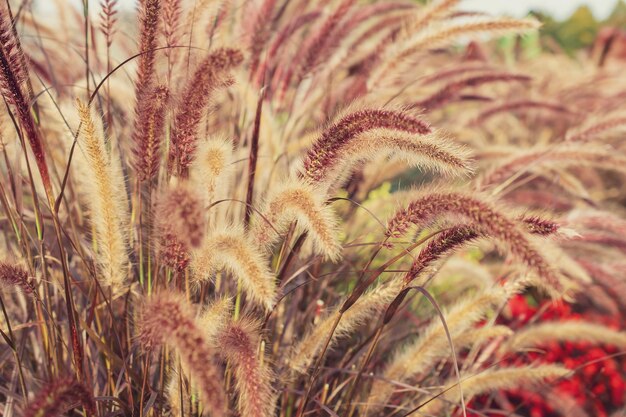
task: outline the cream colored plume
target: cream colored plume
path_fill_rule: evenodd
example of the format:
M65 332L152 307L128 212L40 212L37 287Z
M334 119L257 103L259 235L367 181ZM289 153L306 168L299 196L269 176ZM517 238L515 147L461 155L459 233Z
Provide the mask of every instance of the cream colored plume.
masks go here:
M224 137L216 136L204 141L200 141L196 151L196 155L191 167L191 175L193 180L198 186L199 190L204 193L207 202L213 202L220 190L225 190L229 188L229 180L232 172L233 156L233 145L232 141Z
M339 339L348 335L357 330L359 326L369 320L372 321L377 320L381 312L391 303L401 290L401 279L395 279L363 295L344 313L335 330L329 344L329 349L333 347ZM321 352L330 333L339 315L339 311L335 310L324 318L307 333L296 345L288 360L290 368L301 373L306 372L313 361Z
M438 131L423 136L399 131L395 132L388 129L373 129L359 135L345 145L341 151L336 164L328 168L327 181L330 184L347 180L353 169L359 162L371 160L384 155L396 162L400 161L412 167L418 167L433 171L447 177L461 177L471 175L472 167L468 150L456 144L442 133Z
M203 282L211 279L215 273L221 270L225 270L235 278L240 281L249 298L258 304L263 306L268 310L272 308L276 298L276 290L275 275L269 270L268 262L252 238L245 233L242 227L233 225L210 230L201 247L192 253L191 267L193 271L193 278L195 282Z
M564 342L572 342L583 341L593 343L613 345L621 349L626 349L626 332L620 332L605 326L593 323L577 321L562 321L560 322L547 322L528 327L518 331L515 334L503 348L510 352L542 345L555 341Z
M442 323L436 315L425 330L419 332L421 336L399 350L384 369L383 374L384 380L376 380L373 385L368 403L372 412L376 407L385 403L393 392L393 386L385 381L398 381L403 382L424 372L439 361L450 356L451 352L448 339ZM484 317L487 312L495 305L506 300L506 294L501 288L497 287L456 302L444 316L453 341Z
M302 233L306 232L313 241L314 252L332 261L337 261L340 257L342 248L339 239L339 221L330 206L325 203L323 191L303 181L291 179L275 186L269 193L261 207L262 216L257 216L251 230L250 234L254 242L265 248L269 248L280 240L287 232L293 223L297 222L297 232Z
M503 389L512 389L520 387L524 387L524 389L530 389L534 387L539 387L542 382L565 376L571 372L569 369L556 365L544 365L540 366L533 366L515 367L486 371L480 373L469 377L461 378L461 387L463 395L466 400L473 396ZM443 407L450 402L456 404L460 397L458 384L458 380L451 379L444 385L451 388L436 400L429 403L424 407L420 409L421 413L439 415L442 411Z
M368 82L368 88L372 90L379 86L391 76L397 75L409 67L414 61L414 56L430 49L446 47L463 37L480 34L496 35L500 36L509 33L522 33L538 29L541 24L535 19L493 18L489 17L458 21L445 22L433 25L424 30L420 31L393 47L388 49L381 60L381 64L375 68Z
M120 161L109 154L106 149L102 127L100 123L95 123L100 117L94 117L89 107L78 100L78 110L81 124L78 140L79 153L82 158L77 158L81 164L81 169L89 173L89 178L79 178L87 195L86 201L90 210L90 217L94 227L97 249L96 261L101 282L116 291L123 290L128 272L129 262L124 228L127 222L126 190L122 174Z

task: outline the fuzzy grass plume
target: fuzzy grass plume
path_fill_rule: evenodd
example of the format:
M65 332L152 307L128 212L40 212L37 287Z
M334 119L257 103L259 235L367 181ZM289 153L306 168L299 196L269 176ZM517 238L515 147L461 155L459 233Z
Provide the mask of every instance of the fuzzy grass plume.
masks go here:
M0 282L3 287L15 287L20 289L26 294L31 294L34 290L34 284L28 272L23 267L8 262L0 261Z
M216 351L211 342L205 335L196 317L193 307L180 295L168 292L163 292L146 301L139 311L136 319L137 325L137 341L149 350L165 344L176 350L180 356L185 368L190 371L193 381L197 385L204 407L211 410L214 416L227 416L227 400L215 359Z
M230 48L221 48L210 54L198 65L193 76L185 87L182 97L174 113L174 121L170 144L169 161L170 166L176 165L176 172L183 177L187 175L189 167L193 160L197 146L197 131L210 99L211 94L217 89L228 85L230 81L227 73L242 62L243 56L239 50Z
M298 231L308 233L313 241L315 253L322 255L331 261L339 259L341 252L341 246L339 240L338 220L331 207L325 204L322 191L314 186L302 181L290 180L270 191L263 204L259 216L252 228L250 234L258 245L263 248L269 248L283 237L293 223L296 222Z
M507 218L506 211L486 201L458 192L435 192L427 193L411 202L406 209L399 210L388 222L386 235L390 237L400 237L406 235L410 226L415 225L422 227L429 225L432 221L446 215L454 215L463 217L471 221L473 226L496 239L508 248L519 259L528 267L533 270L552 287L556 289L560 288L559 280L553 268L535 246L525 231L513 219Z
M96 411L96 405L93 397L85 385L79 382L73 377L62 377L50 382L36 394L34 400L29 403L23 414L24 417L37 417L41 416L50 417L56 417L64 414L79 404L84 408L88 415L94 415Z
M0 4L0 88L5 105L0 118L0 336L0 407L5 415L50 416L68 413L93 417L132 415L301 417L327 414L341 417L460 413L456 377L461 377L468 415L535 415L537 410L571 410L576 417L602 409L609 415L622 409L623 356L613 351L623 345L626 281L623 256L626 251L623 127L624 81L619 36L599 34L591 55L577 50L575 62L541 32L521 41L518 37L538 28L536 20L503 18L459 9L459 0L404 1L141 0L133 12L116 0L75 3L55 0L44 9L10 1ZM579 356L601 358L566 375L561 368ZM575 311L578 321L546 319L553 306L562 314ZM580 346L553 354L558 342ZM550 369L529 361L555 360ZM550 384L537 391L535 381Z
M275 278L269 269L261 251L252 238L248 237L241 227L231 226L213 230L209 232L201 247L194 252L191 268L194 272L194 280L199 283L209 280L220 270L228 271L233 277L239 281L250 298L267 309L272 309L276 296L276 289Z
M451 353L448 347L449 342L441 322L435 317L430 325L426 328L416 340L399 349L384 368L383 374L386 381L405 381L414 378L427 371L439 361L448 357ZM501 290L487 290L485 292L456 303L445 316L446 323L453 341L460 336L487 314L489 310L505 299L505 293ZM393 394L393 386L384 381L375 381L372 387L368 401L376 410Z
M90 178L86 180L87 203L91 212L91 221L94 225L97 257L101 282L115 291L123 289L127 282L129 260L128 255L127 240L123 230L127 222L126 198L126 191L119 163L114 156L109 154L106 150L101 126L97 125L91 109L78 100L77 105L81 125L78 140L85 162L84 168L90 173Z
M242 415L265 417L273 416L274 409L274 402L271 384L272 376L267 363L263 363L264 351L259 352L259 330L260 324L248 318L243 318L237 321L229 323L218 336L218 344L223 355L234 369L234 374L236 381L236 388L238 392L238 409Z

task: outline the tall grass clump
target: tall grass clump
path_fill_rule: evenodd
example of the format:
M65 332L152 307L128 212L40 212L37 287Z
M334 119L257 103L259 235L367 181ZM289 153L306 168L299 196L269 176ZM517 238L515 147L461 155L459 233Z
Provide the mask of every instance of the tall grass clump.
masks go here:
M540 29L537 20L488 16L458 9L460 1L292 1L142 0L134 13L121 2L108 0L75 8L58 1L41 10L36 2L3 2L0 6L0 84L4 107L0 114L0 394L3 416L281 416L534 415L528 401L576 405L577 416L596 415L570 388L578 378L591 378L599 357L579 365L572 348L567 356L539 355L549 347L580 343L585 354L604 349L617 361L626 345L624 328L581 313L573 320L547 320L542 314L548 306L623 316L626 311L624 150L623 81L619 66L547 51L534 59L493 41L504 36L521 46ZM618 412L620 384L607 381L613 400L607 412ZM541 307L522 316L519 300Z

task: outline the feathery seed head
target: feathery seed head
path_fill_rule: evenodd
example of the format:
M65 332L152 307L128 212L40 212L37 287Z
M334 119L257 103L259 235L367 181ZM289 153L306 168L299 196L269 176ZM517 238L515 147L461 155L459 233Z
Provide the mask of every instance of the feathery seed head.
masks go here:
M268 248L275 243L286 233L293 222L297 220L297 228L300 233L307 232L313 240L315 253L323 255L331 261L336 261L341 255L341 245L338 239L339 232L338 227L339 221L331 208L324 202L323 192L313 185L302 181L290 180L271 190L262 207L263 218L256 219L250 234L258 245L264 248Z
M136 335L143 349L152 350L161 345L166 344L175 349L179 354L185 370L189 370L192 378L192 382L196 384L205 407L211 410L214 415L222 417L227 414L227 400L222 383L219 371L215 363L215 352L211 341L202 330L201 323L196 317L196 312L193 307L182 295L171 292L159 292L143 303L137 314L136 325Z
M184 271L189 265L191 260L190 249L188 245L180 241L176 235L167 232L161 234L158 244L160 258L164 265L179 273Z
M329 348L335 346L338 340L351 334L361 325L383 311L394 299L402 289L401 280L393 279L392 280L362 295L349 309L345 311L334 332L329 344ZM288 362L291 369L300 373L305 373L313 361L320 353L324 347L325 342L339 314L339 310L335 309L328 314L318 323L295 345Z
M72 376L66 376L50 382L41 390L36 395L35 399L29 403L23 414L24 417L56 417L62 415L77 403L80 403L85 409L89 415L94 415L96 411L96 405L92 393L88 391L86 387Z
M271 374L266 364L262 364L257 354L259 342L260 323L248 318L242 318L241 320L230 322L219 335L218 339L221 353L225 356L234 369L238 394L238 407L242 416L270 417L273 413L274 405L274 397L271 385Z
M127 218L125 197L126 193L120 161L108 154L101 125L95 124L100 121L100 117L94 117L90 108L78 99L77 104L81 125L80 134L78 140L82 150L84 167L90 175L85 181L85 189L88 195L87 202L91 210L91 220L94 225L98 251L97 259L104 283L111 286L115 291L121 290L125 285L129 261L128 257L126 236L122 230Z
M514 155L484 175L481 184L484 188L505 182L508 178L526 171L539 169L549 164L552 167L560 167L565 168L573 166L585 166L614 171L622 174L626 173L626 158L622 155L604 147L575 142L562 145L557 145L549 147L539 147Z
M207 193L209 200L213 197L219 186L227 186L224 184L232 170L233 154L233 144L231 140L217 136L204 141L199 141L197 152L191 167L191 176Z
M543 322L517 331L503 347L509 352L532 347L545 345L553 341L565 342L570 341L574 342L578 341L582 341L615 346L621 349L626 348L626 332L621 332L596 323L588 323L581 321L561 321L559 322Z
M156 212L158 217L159 229L166 234L174 235L181 243L191 248L196 248L201 245L204 234L205 222L205 215L203 203L188 184L183 183L176 186L167 191L160 199Z
M32 92L25 88L24 84L29 80L28 70L25 65L25 58L13 31L13 22L11 21L8 4L3 3L0 7L0 94L5 98L7 102L15 107L17 118L21 124L35 158L38 169L50 204L52 204L52 185L42 141L40 133L30 109L30 103Z
M157 36L159 25L161 10L161 0L145 0L140 4L139 19L139 37L140 35L139 47L140 55L137 70L137 79L135 85L135 107L133 135L135 146L141 148L149 145L143 142L150 139L144 136L148 133L144 130L155 109L153 105L154 97L150 96L154 94L155 62L156 58ZM146 169L149 167L140 167ZM144 173L140 172L140 176Z
M369 130L378 129L385 129L395 131L400 131L417 135L425 135L431 133L431 129L427 123L400 111L377 109L363 109L345 115L326 129L308 152L304 160L303 175L311 181L322 181L324 177L324 169L335 164L339 153L349 142L359 135Z
M465 398L470 398L474 396L494 391L518 388L531 389L535 390L539 388L543 382L552 380L563 377L570 373L570 370L561 366L549 364L551 365L509 367L493 370L484 371L462 379L461 382L462 391ZM460 394L457 380L451 379L444 385L450 389L447 389L442 397L425 405L421 410L421 412L432 415L438 415L444 413L441 407L452 402L455 406Z
M440 107L450 101L458 97L462 90L472 87L499 82L527 82L531 80L530 76L506 73L494 73L492 74L487 74L475 75L459 80L451 82L429 97L426 98L413 104L412 107L429 111L433 110Z
M219 270L224 269L231 273L236 279L240 281L249 297L257 303L269 310L273 307L276 296L276 289L275 278L257 244L244 232L243 228L234 226L227 226L209 232L201 248L194 252L192 262L192 268L194 272L193 278L196 283L208 280Z
M3 95L11 104L18 105L23 98L24 93L22 83L26 81L27 75L24 68L21 66L20 57L21 52L12 31L12 23L6 5L3 4L0 8L0 87Z
M472 226L476 227L478 231L494 238L508 247L513 254L554 288L560 288L559 280L556 274L548 262L533 245L527 236L524 230L519 227L516 221L508 218L502 211L492 204L473 196L467 195L463 193L450 191L451 192L436 192L426 193L409 204L407 208L397 212L388 223L386 234L389 237L400 237L405 235L411 226L425 227L438 217L451 215L460 216L472 221Z
M529 233L542 236L546 236L553 235L559 231L560 226L557 222L544 218L540 217L536 215L530 215L528 216L522 216L521 220L524 225L527 229Z
M154 49L157 47L157 34L159 27L159 19L161 12L161 0L144 0L142 4L139 17L140 31L140 42L139 49L142 54L139 60L138 70L137 95L138 101L141 97L141 93L140 89L146 89L150 87L154 75L155 53Z
M178 163L177 168L177 173L185 178L189 167L194 159L197 145L197 130L209 102L211 93L216 89L228 85L232 82L227 73L243 61L243 54L237 49L221 48L206 57L200 64L184 89L181 101L174 115L174 124L172 132L169 159L170 169L174 169L174 163Z
M133 133L134 151L134 165L140 180L144 181L154 177L158 172L161 156L160 150L163 139L165 123L165 115L169 98L169 89L165 86L161 85L156 87L146 94L138 104L139 108L140 118L137 129Z
M231 297L220 297L213 300L207 305L203 307L199 317L199 325L206 336L213 344L217 344L217 337L232 317L233 301Z
M356 164L362 161L387 155L392 158L404 162L413 167L424 167L446 176L457 177L468 175L472 170L467 151L436 131L427 135L416 135L412 133L397 131L392 131L382 128L376 128L362 133L343 145L327 163L315 170L315 180L321 183L331 184L337 181L341 182L348 177Z
M428 326L420 332L420 336L397 351L384 369L385 380L406 381L426 371L438 361L449 356L450 352L448 338L439 319L434 317ZM478 322L496 305L506 300L506 292L499 288L492 288L458 301L447 310L444 314L448 329L453 341L462 336ZM393 387L381 380L374 383L370 392L369 403L376 404L375 409L386 401L393 394Z
M422 271L442 257L477 238L481 235L472 227L465 225L458 225L446 230L439 234L427 244L425 248L421 250L419 254L413 263L409 271L405 276L403 280L405 284L408 284L416 278Z
M17 287L27 294L31 294L34 290L34 284L28 273L28 271L20 266L6 262L0 261L0 285L5 286Z

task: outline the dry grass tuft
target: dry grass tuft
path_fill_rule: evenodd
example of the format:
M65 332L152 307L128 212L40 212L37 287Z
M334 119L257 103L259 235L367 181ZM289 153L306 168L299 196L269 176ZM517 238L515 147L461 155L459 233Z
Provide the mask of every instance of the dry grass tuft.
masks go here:
M623 74L616 37L598 39L591 56L581 50L574 61L548 43L536 20L503 18L459 9L461 1L141 0L133 12L116 0L104 0L94 8L91 2L49 2L46 15L28 2L0 2L0 145L0 337L0 408L5 416L164 416L207 417L404 416L413 413L500 415L535 413L534 401L583 417L589 404L618 396L622 357L609 351L626 345L620 319L626 312L626 213ZM586 347L589 340L607 349L606 368L588 383L591 366L571 375L560 366L576 359L534 352L564 342ZM521 308L521 300L547 307L552 300L582 316L578 322L545 323L543 309ZM596 326L582 318L590 311L612 326ZM587 387L595 396L562 388ZM461 379L466 403L460 399L456 376ZM606 403L607 416L620 406Z

